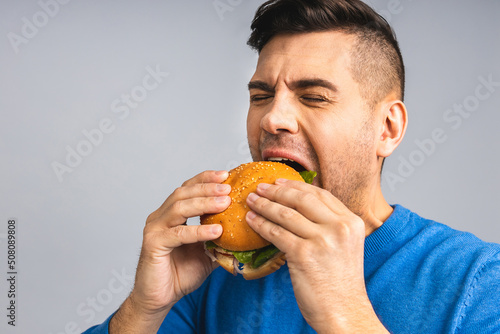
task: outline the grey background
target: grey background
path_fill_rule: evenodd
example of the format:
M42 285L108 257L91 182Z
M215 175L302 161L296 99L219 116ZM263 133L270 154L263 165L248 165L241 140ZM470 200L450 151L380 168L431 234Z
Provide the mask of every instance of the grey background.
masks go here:
M117 308L130 290L141 243L143 225L147 215L158 207L173 190L185 180L205 169L227 169L251 159L246 146L245 122L248 96L245 86L253 72L257 57L246 45L251 18L261 1L222 0L218 1L73 1L55 6L53 1L1 0L0 5L0 113L1 190L0 197L0 273L5 278L7 220L12 217L18 220L18 272L17 327L9 327L5 316L8 299L5 279L0 279L1 333L77 333L102 321ZM500 86L473 108L473 112L455 129L442 118L454 104L472 103L481 76L500 83L500 1L371 0L371 4L391 22L399 38L407 69L407 105L411 120L405 140L385 165L385 175L399 176L398 183L382 182L389 203L400 203L424 216L443 222L458 229L470 231L487 241L500 242L497 210L500 201L499 154ZM81 131L96 129L105 118L113 127L72 172L63 174L61 183L52 167L54 161L65 164L68 146L74 150L85 137ZM127 114L113 112L112 102L133 91L139 92L148 68L169 74ZM415 142L427 140L438 127L447 139L425 155ZM30 37L16 49L9 40L15 34L22 37L26 22L39 23L36 33L25 29ZM401 172L401 161L415 161L412 169ZM49 4L50 15L44 14L41 4ZM226 5L217 11L215 4Z

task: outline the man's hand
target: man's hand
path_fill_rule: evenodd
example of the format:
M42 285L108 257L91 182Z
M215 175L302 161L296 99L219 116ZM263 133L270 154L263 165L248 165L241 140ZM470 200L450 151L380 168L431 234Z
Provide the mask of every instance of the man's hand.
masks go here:
M247 214L247 221L254 230L285 253L296 298L300 309L307 322L319 333L352 333L356 332L373 333L388 333L378 319L367 296L364 279L363 268L365 225L362 219L354 214L329 192L320 188L301 182L279 179L274 185L260 184L257 189L257 194L248 195L247 202L252 211Z
M148 218L144 229L142 249L136 273L135 284L132 292L112 319L110 325L110 333L152 333L157 331L166 315L173 305L182 297L198 288L218 264L205 255L202 241L212 240L220 236L222 229L221 225L189 226L185 225L186 219L208 213L218 213L226 209L230 203L229 193L231 189L229 185L219 184L229 176L227 172L206 171L187 181L170 195L158 210L152 213Z

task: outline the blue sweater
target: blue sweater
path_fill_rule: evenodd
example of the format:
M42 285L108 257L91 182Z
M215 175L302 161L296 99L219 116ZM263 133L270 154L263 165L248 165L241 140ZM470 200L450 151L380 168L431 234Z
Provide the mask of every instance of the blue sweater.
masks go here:
M364 261L366 287L373 306L381 321L391 333L500 333L500 245L481 241L471 234L457 231L436 222L425 219L397 204L393 213L382 226L366 238ZM287 266L283 266L280 270L262 279L247 281L240 276L234 277L221 268L216 269L199 289L179 301L168 315L158 333L212 333L216 334L237 333L314 333L313 329L304 321L295 300ZM108 333L109 318L102 324L89 329L84 333Z

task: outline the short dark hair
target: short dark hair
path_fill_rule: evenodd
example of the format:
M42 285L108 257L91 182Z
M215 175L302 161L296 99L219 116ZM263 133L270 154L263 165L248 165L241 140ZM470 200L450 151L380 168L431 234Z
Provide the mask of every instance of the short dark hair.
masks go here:
M251 25L252 31L247 44L260 53L264 46L276 35L326 31L338 31L356 36L357 40L351 52L351 72L354 79L360 84L361 94L372 107L391 92L395 92L402 101L404 97L405 73L401 52L394 32L388 22L368 5L359 0L270 0L261 5L257 11Z

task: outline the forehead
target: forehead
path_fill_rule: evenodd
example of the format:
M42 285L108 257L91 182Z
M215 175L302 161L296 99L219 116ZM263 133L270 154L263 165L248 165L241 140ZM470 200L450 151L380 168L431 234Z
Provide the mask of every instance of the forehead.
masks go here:
M317 32L297 34L283 34L273 37L264 47L260 53L255 75L253 79L257 79L275 83L280 78L286 81L291 80L297 80L306 77L324 78L329 80L350 78L349 68L350 64L350 51L354 43L354 36L335 31L326 31L324 32Z

